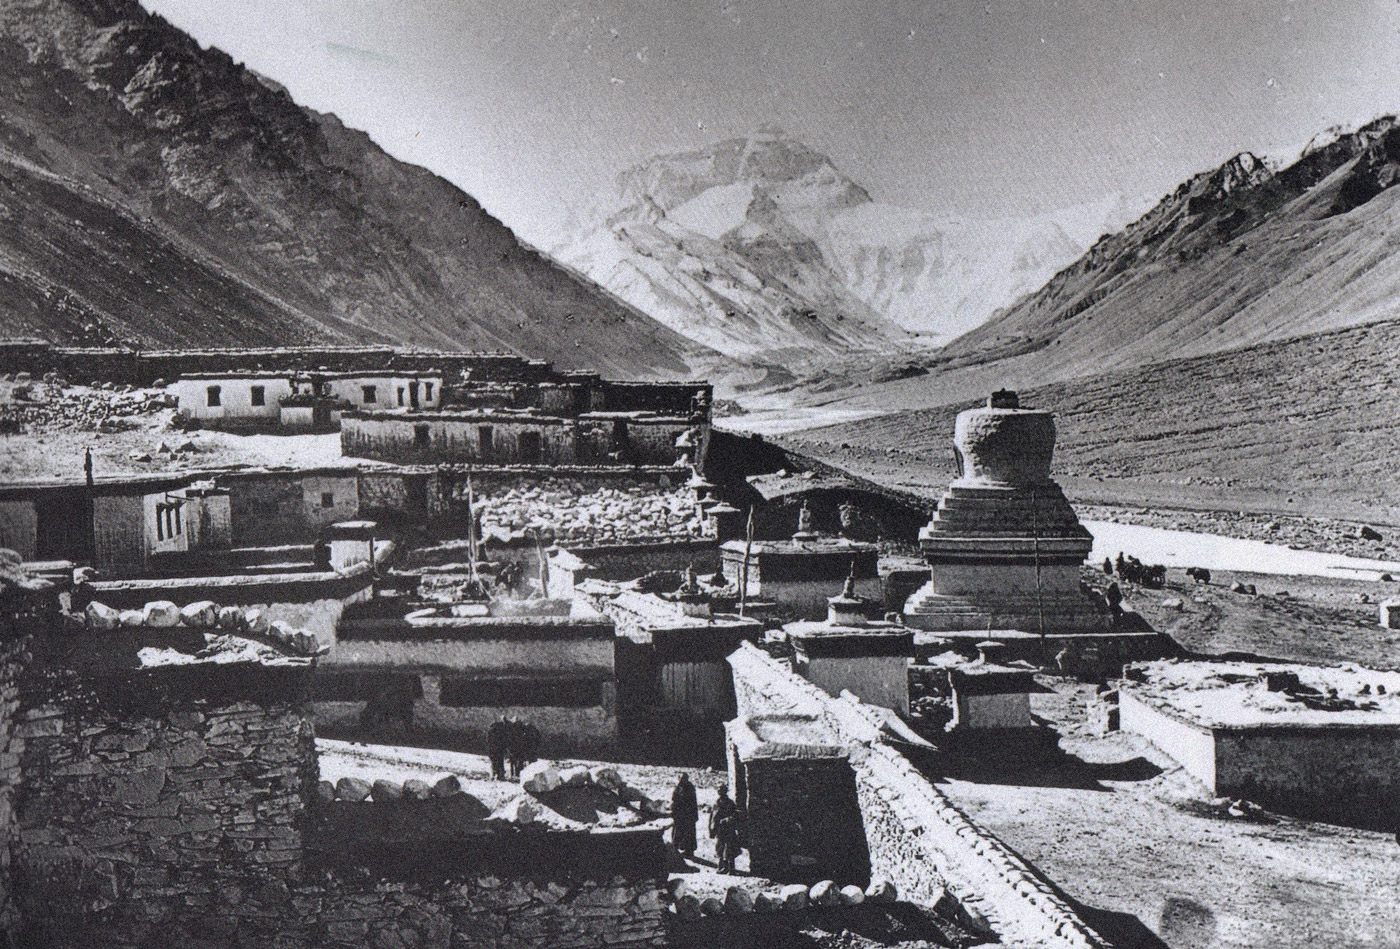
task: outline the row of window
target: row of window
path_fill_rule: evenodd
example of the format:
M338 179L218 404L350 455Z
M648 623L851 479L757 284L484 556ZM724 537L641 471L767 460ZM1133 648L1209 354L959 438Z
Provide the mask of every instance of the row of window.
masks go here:
M255 407L266 406L266 387L261 385L250 386L250 404ZM222 386L213 385L206 388L206 398L208 407L218 407L222 405ZM365 384L362 388L362 400L364 404L377 404L377 386ZM433 397L433 383L423 383L424 401L431 401ZM406 405L406 387L397 387L398 406Z
M157 503L156 508L156 527L158 540L163 541L172 539L181 535L183 531L180 502L172 503Z

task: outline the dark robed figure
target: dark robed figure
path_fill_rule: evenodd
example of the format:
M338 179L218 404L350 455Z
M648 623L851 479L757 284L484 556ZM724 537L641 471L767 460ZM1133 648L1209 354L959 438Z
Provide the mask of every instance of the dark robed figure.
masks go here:
M673 792L671 803L671 812L673 820L673 843L677 851L688 856L693 854L697 845L696 827L699 815L696 791L695 787L686 774L682 773Z

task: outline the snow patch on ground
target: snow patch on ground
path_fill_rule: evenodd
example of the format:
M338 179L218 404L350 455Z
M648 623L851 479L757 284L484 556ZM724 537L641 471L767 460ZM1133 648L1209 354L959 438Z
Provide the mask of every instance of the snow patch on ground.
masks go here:
M1303 550L1263 542L1192 532L1100 521L1083 521L1084 525L1095 537L1089 560L1094 563L1116 556L1120 551L1148 563L1177 567L1197 566L1215 570L1283 575L1301 575L1347 579L1378 580L1383 573L1400 576L1400 562L1367 559Z

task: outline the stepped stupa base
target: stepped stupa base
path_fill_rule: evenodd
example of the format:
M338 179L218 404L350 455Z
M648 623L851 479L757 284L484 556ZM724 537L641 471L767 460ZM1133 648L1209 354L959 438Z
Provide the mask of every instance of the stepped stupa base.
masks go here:
M1077 635L1109 632L1113 627L1113 617L1105 610L1102 602L1077 591L1047 591L1038 596L1033 592L990 590L957 594L939 593L932 580L913 594L906 602L903 613L906 626L921 630L976 633L990 629L1020 630L1037 635Z

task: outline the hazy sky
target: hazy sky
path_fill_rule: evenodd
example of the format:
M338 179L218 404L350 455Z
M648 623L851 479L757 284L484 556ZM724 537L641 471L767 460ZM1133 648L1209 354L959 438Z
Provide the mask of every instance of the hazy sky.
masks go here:
M548 246L567 209L611 187L618 171L651 155L745 134L771 122L823 152L878 199L971 217L1029 214L1117 193L1159 196L1185 177L1245 149L1263 152L1301 145L1317 131L1400 110L1400 3L1394 0L841 0L143 0L178 26L285 85L298 101L367 131L392 155L433 169L465 189L529 240Z

